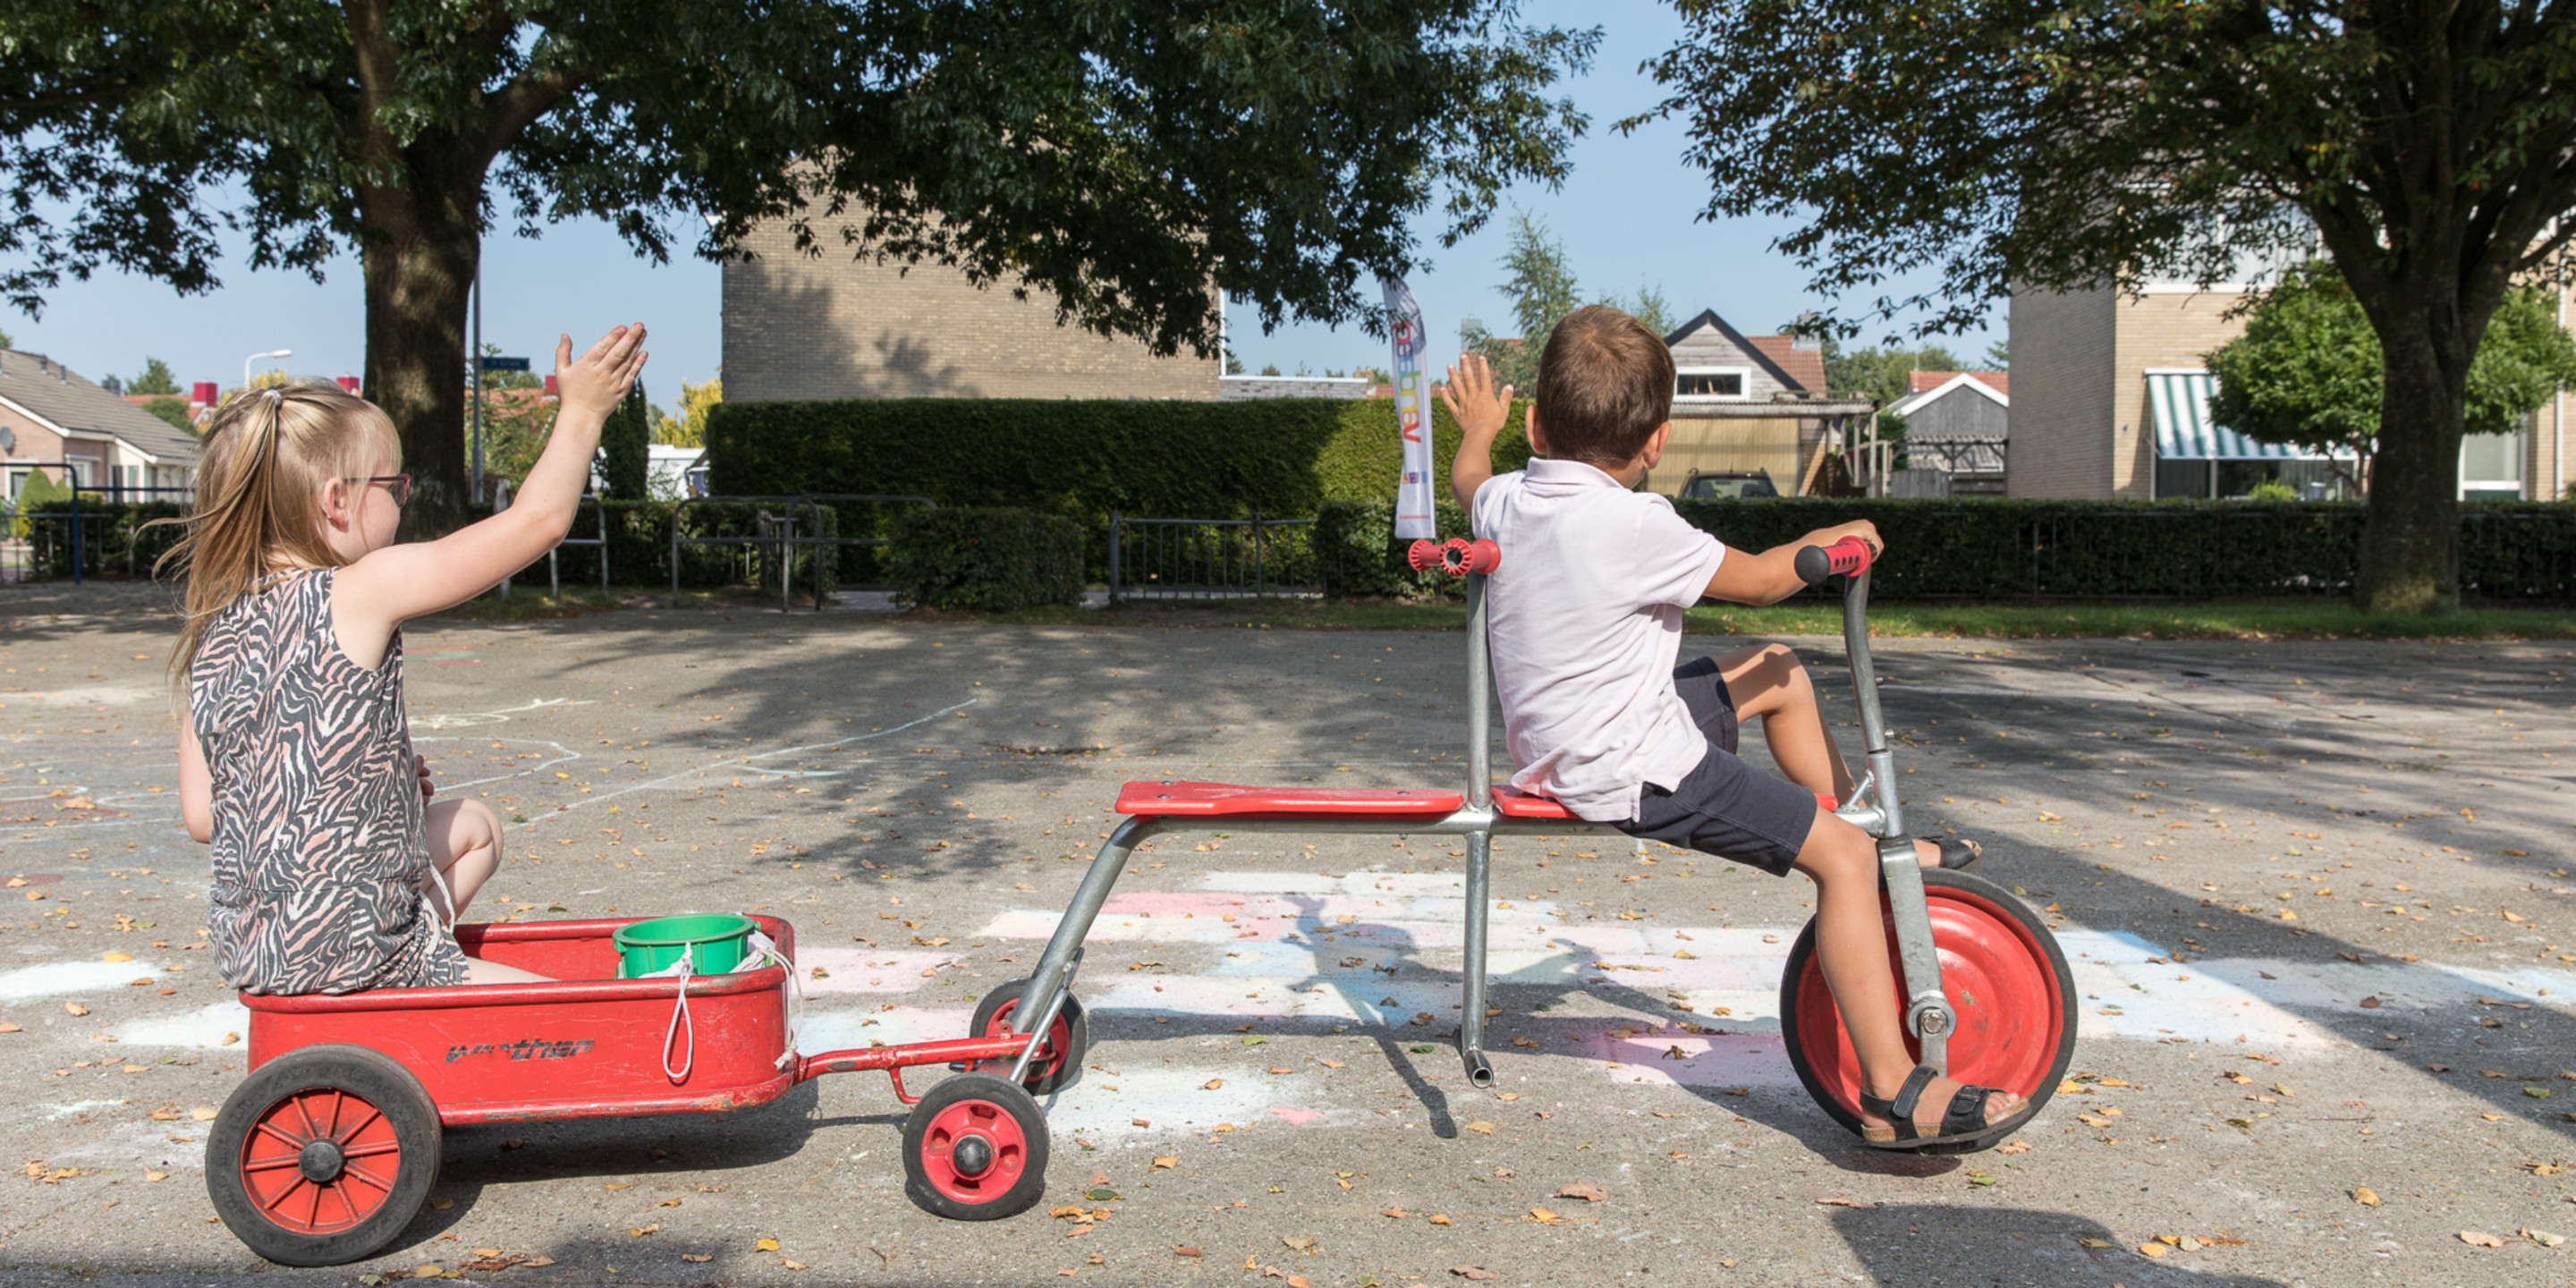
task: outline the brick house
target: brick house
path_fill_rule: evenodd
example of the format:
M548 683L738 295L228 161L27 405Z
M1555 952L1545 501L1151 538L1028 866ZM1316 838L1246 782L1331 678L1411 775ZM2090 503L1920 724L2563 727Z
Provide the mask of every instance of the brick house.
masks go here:
M157 499L153 489L184 489L192 487L200 451L197 439L42 355L0 349L0 467L6 499L14 503L29 477L41 468L54 482L66 482L61 464L72 465L83 491L99 491L121 500ZM177 491L163 491L158 499L181 499Z
M2188 282L2150 282L2129 299L2108 286L2077 292L2016 292L2008 310L2013 377L2008 492L2015 497L2114 499L2240 496L2262 481L2281 481L2309 496L2340 496L2349 491L2332 461L2242 438L2209 422L2206 403L2213 386L2203 355L2242 334L2243 318L2227 316L2253 288L2243 283L2217 284L2205 292ZM2565 449L2575 431L2576 407L2564 391L2515 434L2474 436L2463 444L2460 495L2465 499L2543 499L2562 495L2567 483Z
M726 401L763 401L917 397L1218 399L1222 361L1190 353L1158 358L1140 341L1102 336L1057 322L1055 299L1033 288L1022 301L1007 286L975 287L961 272L932 263L909 266L853 257L827 232L820 257L799 253L786 220L769 220L755 227L722 268L721 341Z
M1851 433L1874 414L1875 402L1864 396L1827 394L1822 349L1816 342L1787 335L1745 337L1712 310L1705 310L1665 337L1676 367L1673 430L1663 459L1646 481L1648 489L1675 496L1692 473L1763 471L1782 495L1810 495L1829 451L1849 445Z

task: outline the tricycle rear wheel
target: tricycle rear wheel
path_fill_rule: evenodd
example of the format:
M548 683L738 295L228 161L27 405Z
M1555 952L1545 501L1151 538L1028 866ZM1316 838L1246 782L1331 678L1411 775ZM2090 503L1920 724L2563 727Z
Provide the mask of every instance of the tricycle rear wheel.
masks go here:
M1033 1095L1046 1096L1080 1079L1081 1061L1088 1047L1087 1022L1079 1000L1068 987L1065 1000L1049 1029L1046 1042L1052 1053L1032 1061L1024 1084ZM970 1037L1002 1036L1029 981L1023 977L997 986L980 999L970 1024Z
M1009 1217L1027 1209L1042 1197L1051 1137L1042 1111L1028 1091L996 1075L969 1072L943 1080L915 1105L905 1127L903 1155L910 1198L927 1212L951 1219L982 1221Z
M417 1080L396 1061L365 1047L323 1044L294 1051L254 1070L229 1096L209 1132L205 1169L210 1199L219 1217L246 1247L274 1263L302 1267L344 1264L372 1256L393 1242L417 1215L439 1173L442 1131L435 1105Z

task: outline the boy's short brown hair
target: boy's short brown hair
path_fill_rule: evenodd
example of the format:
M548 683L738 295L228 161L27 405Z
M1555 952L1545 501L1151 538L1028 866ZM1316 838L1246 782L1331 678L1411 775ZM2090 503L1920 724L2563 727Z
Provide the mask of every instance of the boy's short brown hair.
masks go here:
M1664 341L1630 315L1606 306L1592 305L1571 312L1553 329L1540 358L1536 407L1541 431L1553 457L1603 464L1625 462L1640 453L1656 428L1669 420L1675 385L1675 365Z

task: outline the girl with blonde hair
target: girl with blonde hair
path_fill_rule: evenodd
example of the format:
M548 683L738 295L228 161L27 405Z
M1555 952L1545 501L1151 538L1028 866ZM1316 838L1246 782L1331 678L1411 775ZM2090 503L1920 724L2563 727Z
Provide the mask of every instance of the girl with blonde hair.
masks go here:
M187 571L186 624L172 663L185 682L187 709L179 734L181 808L189 835L213 846L209 928L223 977L247 992L287 995L535 979L526 972L466 958L451 933L455 918L497 868L503 853L499 817L481 801L434 802L427 765L412 752L403 693L401 623L473 599L562 540L587 482L604 420L626 394L646 360L641 324L615 328L576 361L566 336L555 353L560 403L552 436L509 509L432 542L395 541L410 487L393 424L377 406L332 386L300 385L245 391L219 410L204 440L195 510L186 537L164 558Z

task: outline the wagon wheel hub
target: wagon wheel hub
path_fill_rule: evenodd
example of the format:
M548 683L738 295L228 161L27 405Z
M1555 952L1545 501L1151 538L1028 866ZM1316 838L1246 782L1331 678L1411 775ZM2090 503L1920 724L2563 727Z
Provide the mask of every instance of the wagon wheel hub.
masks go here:
M992 1143L980 1133L969 1133L956 1140L950 1152L950 1164L960 1176L972 1178L983 1175L993 1164L995 1153Z
M345 1156L337 1142L327 1139L316 1139L305 1144L298 1154L298 1168L305 1179L317 1185L326 1185L336 1180L344 1170Z

